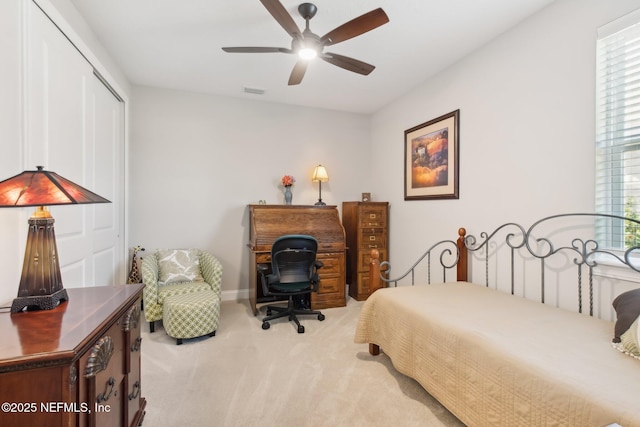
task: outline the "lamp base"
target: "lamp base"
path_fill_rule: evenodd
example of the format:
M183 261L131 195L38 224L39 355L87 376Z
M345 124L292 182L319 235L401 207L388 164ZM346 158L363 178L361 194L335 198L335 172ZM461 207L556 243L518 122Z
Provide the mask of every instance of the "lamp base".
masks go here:
M50 295L38 295L34 296L18 297L14 299L11 308L11 313L15 313L20 312L27 308L27 311L36 310L50 310L58 306L60 302L69 300L66 289L62 289L57 291Z
M318 206L326 206L326 203L320 200L320 201L317 202L313 205Z

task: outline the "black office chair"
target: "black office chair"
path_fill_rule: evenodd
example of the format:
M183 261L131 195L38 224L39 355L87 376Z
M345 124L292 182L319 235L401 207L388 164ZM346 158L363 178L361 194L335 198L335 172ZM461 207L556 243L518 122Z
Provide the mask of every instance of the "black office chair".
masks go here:
M318 320L322 321L326 318L320 311L316 311L306 308L296 307L295 297L303 300L313 292L317 292L320 279L317 271L324 265L316 259L318 244L317 240L311 236L305 235L284 235L274 241L271 251L271 271L268 275L269 265L260 263L257 268L261 278L264 296L284 296L288 297L287 307L268 305L266 313L267 317L263 318L262 329L270 329L270 321L274 319L287 316L296 323L299 333L304 333L304 328L298 320L297 315L317 315Z

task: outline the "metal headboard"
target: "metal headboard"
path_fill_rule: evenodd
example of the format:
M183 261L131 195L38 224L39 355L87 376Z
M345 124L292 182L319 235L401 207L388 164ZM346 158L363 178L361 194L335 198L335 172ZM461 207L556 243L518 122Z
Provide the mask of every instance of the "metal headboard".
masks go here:
M511 222L500 225L491 232L481 232L478 239L473 235L466 235L465 229L460 228L458 241L444 240L433 244L404 274L390 279L391 265L388 261L380 263L380 280L388 286L397 286L399 282L409 277L412 285L415 284L416 271L426 265L427 284L431 284L432 262L433 257L440 263L434 267L442 270L442 282L446 282L447 271L457 267L457 280L466 280L471 259L469 254L481 259L484 265L485 286L489 287L490 259L492 245L507 245L510 255L510 293L515 294L515 261L524 255L540 261L540 302L545 303L545 275L548 259L562 253L566 254L577 268L578 310L582 314L583 288L583 270L586 270L589 296L589 315L593 316L594 300L594 269L600 261L608 260L627 267L636 272L640 272L639 242L623 252L602 248L595 237L566 237L577 226L583 230L582 234L595 234L595 224L599 221L618 222L617 227L624 231L626 224L631 224L635 227L640 227L640 220L615 215L588 213L568 213L545 217L535 222L528 228L516 223ZM375 264L377 255L372 253L372 259ZM578 223L580 218L590 223ZM377 288L374 282L372 288Z

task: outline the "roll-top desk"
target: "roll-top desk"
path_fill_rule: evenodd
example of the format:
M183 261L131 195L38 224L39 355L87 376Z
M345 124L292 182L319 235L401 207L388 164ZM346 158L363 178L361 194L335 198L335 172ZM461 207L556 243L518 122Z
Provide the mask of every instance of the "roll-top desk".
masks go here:
M140 325L140 301L143 284L67 289L69 300L50 310L15 313L0 313L0 400L3 404L0 420L5 426L137 426L142 422L146 400L141 396Z
M324 266L319 270L320 278L319 292L311 294L311 305L313 309L346 306L346 290L345 262L346 258L345 232L336 206L271 205L249 205L250 215L250 241L248 245L251 255L249 270L250 284L249 300L254 316L258 312L256 304L274 301L276 299L264 296L257 270L257 264L272 262L270 254L272 244L278 237L288 234L305 234L315 237L319 244L317 259L323 262Z

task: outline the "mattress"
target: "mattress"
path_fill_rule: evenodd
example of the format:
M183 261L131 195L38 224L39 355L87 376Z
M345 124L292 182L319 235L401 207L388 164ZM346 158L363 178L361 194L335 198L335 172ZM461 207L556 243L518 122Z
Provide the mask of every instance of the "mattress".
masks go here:
M372 294L363 305L356 328L355 342L378 344L398 371L415 379L432 395L468 426L604 426L615 422L625 427L640 426L640 362L615 350L611 345L614 323L504 293L479 285L461 282L443 284L408 286L381 289Z

